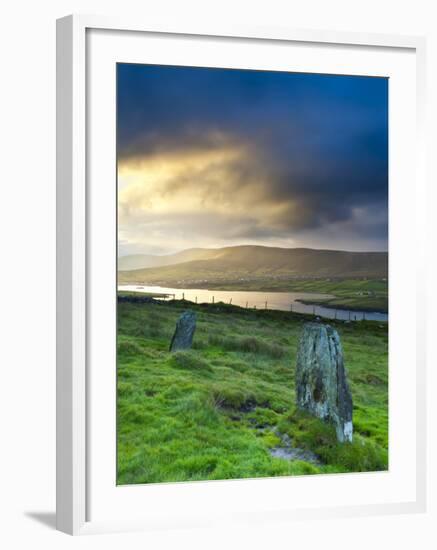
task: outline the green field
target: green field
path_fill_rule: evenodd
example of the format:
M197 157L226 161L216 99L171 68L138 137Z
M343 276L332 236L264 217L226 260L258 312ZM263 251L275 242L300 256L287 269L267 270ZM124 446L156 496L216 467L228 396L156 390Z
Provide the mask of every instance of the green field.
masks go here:
M241 281L229 281L224 283L216 282L208 282L208 290L250 290L270 292L303 292L325 294L329 294L334 297L326 299L302 300L302 303L322 305L338 309L346 309L388 313L388 280L350 279L295 279L281 280L267 279L265 280Z
M269 476L386 470L388 466L388 413L387 324L365 321L352 323L332 322L340 333L354 404L354 443L337 444L333 426L295 410L294 378L297 344L305 316L279 311L255 311L222 304L196 305L177 301L159 304L122 302L118 306L118 396L117 400L118 444L117 483L122 484L261 477ZM177 317L189 307L198 313L193 351L170 353L168 348ZM290 460L271 456L271 450L283 446L286 439L295 448L314 453L318 461Z
M286 279L259 278L244 280L212 280L205 282L194 282L184 281L183 284L176 281L160 281L162 285L177 288L206 288L210 290L237 291L284 292L303 292L323 294L329 294L333 298L321 299L311 299L303 300L302 303L320 305L325 305L332 308L388 313L388 283L386 279L373 280L369 279Z

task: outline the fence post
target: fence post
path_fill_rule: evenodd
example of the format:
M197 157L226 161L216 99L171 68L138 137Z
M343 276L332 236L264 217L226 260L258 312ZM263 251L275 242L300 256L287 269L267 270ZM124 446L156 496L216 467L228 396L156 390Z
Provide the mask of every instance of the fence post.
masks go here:
M197 295L195 298L195 302L197 305Z
M214 300L214 296L212 296L212 303L214 304L215 303Z
M232 298L230 298L230 302L229 302L231 306L232 302Z
M348 316L349 322L351 319L351 312L349 309Z
M184 301L185 300L184 293L182 293L182 300Z
M265 305L265 309L267 309L267 303L268 303L266 300Z
M246 301L246 308L248 308L248 301Z
M291 303L290 306L290 311L293 312L293 303Z

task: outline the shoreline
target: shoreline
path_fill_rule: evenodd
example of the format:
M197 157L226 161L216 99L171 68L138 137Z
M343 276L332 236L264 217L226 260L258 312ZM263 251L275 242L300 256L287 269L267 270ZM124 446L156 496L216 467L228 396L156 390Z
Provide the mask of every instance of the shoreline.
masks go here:
M144 288L148 288L147 292L151 292L150 288L169 288L183 292L196 290L209 292L236 293L263 293L275 295L288 294L304 294L300 298L296 297L295 302L304 306L314 306L326 308L333 311L352 311L358 314L377 314L388 315L388 296L381 292L365 295L359 295L354 280L346 280L339 282L307 279L295 284L276 286L268 284L261 284L255 288L248 284L228 284L192 282L161 283L129 282L119 282L120 286L136 287L139 292ZM370 284L375 283L370 280Z
M376 323L387 323L389 320L365 319L345 319L334 317L325 317L319 312L312 313L308 312L290 311L281 309L248 307L248 308L235 304L230 304L222 301L218 301L214 303L202 302L197 303L187 299L161 299L165 296L168 297L168 295L148 293L142 293L139 291L117 290L117 298L118 302L140 303L167 304L190 304L190 306L197 308L206 308L218 311L222 308L235 311L247 312L283 314L294 316L299 316L313 319L320 318L330 322L342 322L340 323L362 321ZM348 308L342 308L338 307L334 308L321 305L319 306L325 308L333 312L337 310L346 311L352 311L358 314L368 314L372 313L388 315L386 312L376 311L371 311L355 310ZM318 305L320 304L303 304L306 305ZM303 302L296 300L300 303L304 303Z
M373 313L384 314L388 315L388 309L364 307L356 308L346 305L341 304L335 305L329 305L329 302L314 301L302 299L297 299L296 301L302 304L307 305L312 305L326 308L335 311L335 310L348 311L355 311L359 313Z

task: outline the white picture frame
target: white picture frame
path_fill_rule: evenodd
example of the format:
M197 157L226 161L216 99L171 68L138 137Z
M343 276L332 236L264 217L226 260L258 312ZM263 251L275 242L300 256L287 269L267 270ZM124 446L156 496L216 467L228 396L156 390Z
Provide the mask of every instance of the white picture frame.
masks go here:
M131 32L154 35L163 38L174 36L218 37L231 41L235 39L266 41L270 43L312 43L320 46L339 45L348 47L393 49L412 52L415 56L416 122L415 144L417 153L414 160L416 175L416 238L417 290L413 307L417 308L415 349L416 353L415 476L415 497L406 501L313 508L272 510L269 517L281 519L299 517L323 517L424 511L426 507L426 452L425 351L424 302L425 254L419 237L424 234L424 222L417 213L425 210L425 187L423 129L424 114L425 40L420 37L347 33L275 28L210 28L158 26L143 22L92 16L72 15L57 21L57 412L57 529L73 535L101 531L149 528L151 524L146 517L119 518L111 516L95 521L89 515L89 488L91 480L90 434L88 428L91 393L89 383L90 335L88 328L90 309L90 267L89 249L90 205L89 172L87 164L87 120L89 107L87 85L89 65L87 61L87 33L93 30ZM154 519L154 526L176 521L159 514ZM254 522L261 510L253 510L245 516ZM155 485L154 491L172 491ZM228 485L222 484L220 491L226 493ZM212 491L206 483L202 493ZM179 524L185 525L186 519L181 516ZM195 524L204 525L202 518ZM187 492L191 484L184 484ZM237 484L236 493L242 486Z

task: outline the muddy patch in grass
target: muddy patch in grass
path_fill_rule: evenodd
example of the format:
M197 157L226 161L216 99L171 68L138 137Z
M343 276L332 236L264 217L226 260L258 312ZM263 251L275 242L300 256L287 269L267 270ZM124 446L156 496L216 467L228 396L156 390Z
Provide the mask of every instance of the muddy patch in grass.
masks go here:
M298 460L317 465L322 464L318 456L314 453L308 450L293 446L291 438L286 434L281 434L277 432L276 433L281 440L281 445L268 449L272 457L273 457L291 461Z

